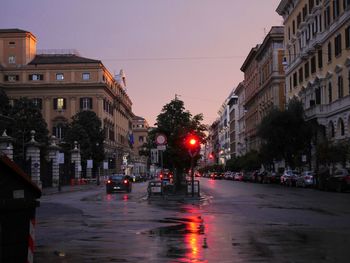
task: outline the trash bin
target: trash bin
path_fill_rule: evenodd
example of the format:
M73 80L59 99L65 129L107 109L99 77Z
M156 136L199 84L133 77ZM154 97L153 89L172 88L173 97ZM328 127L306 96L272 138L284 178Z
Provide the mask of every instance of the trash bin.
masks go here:
M0 155L0 262L33 262L35 235L34 236L35 220L35 210L40 204L38 200L41 195L41 190L30 179L14 162L4 155Z

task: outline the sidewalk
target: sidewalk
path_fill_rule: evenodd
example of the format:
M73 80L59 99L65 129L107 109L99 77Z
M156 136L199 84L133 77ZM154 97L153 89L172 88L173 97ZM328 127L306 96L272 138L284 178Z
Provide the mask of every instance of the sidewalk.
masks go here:
M95 188L100 187L104 184L102 182L99 186L95 183L91 184L84 184L76 185L78 184L72 185L67 185L61 186L61 188L59 191L58 187L46 187L42 189L42 195L51 195L55 194L71 192L87 190Z

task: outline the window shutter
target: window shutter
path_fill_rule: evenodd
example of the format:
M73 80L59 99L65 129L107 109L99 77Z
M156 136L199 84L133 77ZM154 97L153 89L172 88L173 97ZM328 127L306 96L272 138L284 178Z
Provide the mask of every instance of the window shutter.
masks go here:
M16 75L16 81L19 81L19 75Z
M83 107L83 98L80 98L80 108L82 111Z
M57 128L54 126L52 130L52 135L56 136L57 138Z
M66 109L66 99L64 97L63 102L63 109Z
M53 102L53 106L54 110L57 110L57 98L54 98Z
M30 75L32 74L28 75L28 79L29 81L32 80L32 75Z
M8 81L8 75L5 75L4 77L4 81Z

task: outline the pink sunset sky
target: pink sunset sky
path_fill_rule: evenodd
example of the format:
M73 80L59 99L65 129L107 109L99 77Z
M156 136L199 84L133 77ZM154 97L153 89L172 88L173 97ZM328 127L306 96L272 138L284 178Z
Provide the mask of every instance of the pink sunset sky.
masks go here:
M144 117L152 127L163 106L175 98L175 93L185 104L185 108L193 114L204 114L204 124L211 124L218 116L218 110L231 91L243 80L243 73L239 70L251 48L262 42L271 27L282 25L282 19L275 11L281 0L105 0L2 0L0 12L0 28L18 28L32 32L38 38L37 49L77 49L82 56L101 60L110 72L117 74L122 67L127 77L127 91L133 103L133 111L136 115Z

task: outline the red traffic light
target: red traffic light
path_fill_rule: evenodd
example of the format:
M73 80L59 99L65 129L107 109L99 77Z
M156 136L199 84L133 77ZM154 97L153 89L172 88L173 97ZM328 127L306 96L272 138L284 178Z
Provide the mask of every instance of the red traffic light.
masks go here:
M187 148L191 149L199 147L199 138L195 135L191 134L187 136L185 142L187 143L185 143Z

